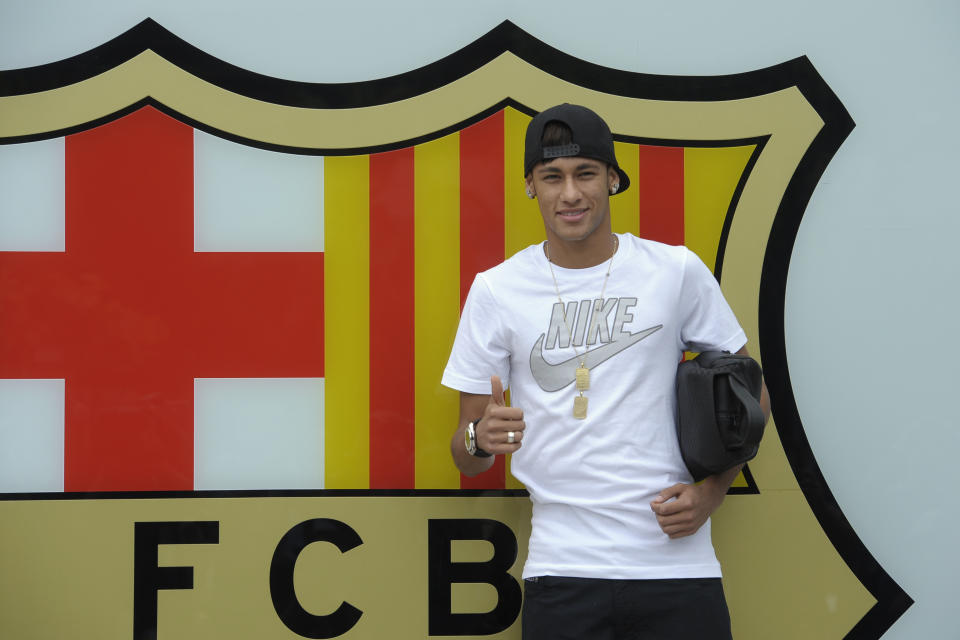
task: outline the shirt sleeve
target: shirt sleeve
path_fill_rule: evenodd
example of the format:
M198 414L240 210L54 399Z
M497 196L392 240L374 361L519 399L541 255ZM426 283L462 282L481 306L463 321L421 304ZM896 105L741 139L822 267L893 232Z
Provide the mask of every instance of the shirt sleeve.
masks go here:
M505 389L509 387L510 365L510 354L501 316L501 310L482 274L477 274L465 302L453 347L441 380L442 385L467 393L490 394L490 377L495 374L500 377Z
M746 344L747 340L746 336L725 298L715 277L697 255L687 250L679 301L682 323L680 329L681 349L699 352L710 350L736 352Z

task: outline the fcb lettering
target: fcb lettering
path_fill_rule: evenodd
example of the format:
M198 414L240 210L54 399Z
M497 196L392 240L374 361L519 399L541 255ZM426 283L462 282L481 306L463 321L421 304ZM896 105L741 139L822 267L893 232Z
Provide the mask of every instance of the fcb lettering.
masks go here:
M518 548L516 537L508 526L493 519L429 519L427 532L429 586L427 603L430 636L487 635L498 633L514 623L520 611L522 592L517 580L507 572L517 560ZM312 614L298 598L294 583L294 571L299 556L308 545L321 542L332 544L344 554L365 543L350 525L336 519L314 518L297 524L284 535L276 546L270 566L268 588L276 614L289 630L304 638L333 638L343 635L356 625L364 613L358 606L344 602L329 614ZM220 543L220 523L216 521L135 522L134 594L133 603L133 640L152 640L163 635L157 597L159 590L188 590L194 588L194 566L158 566L158 548L162 545L214 544ZM493 585L497 594L497 605L490 612L460 613L452 612L451 587L457 583L477 583ZM454 562L449 554L453 540L484 540L493 546L493 558L482 562Z

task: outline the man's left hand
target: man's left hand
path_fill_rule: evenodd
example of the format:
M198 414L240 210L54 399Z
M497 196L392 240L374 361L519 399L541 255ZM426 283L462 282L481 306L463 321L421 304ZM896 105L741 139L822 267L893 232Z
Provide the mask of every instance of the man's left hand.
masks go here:
M706 482L699 485L677 484L662 491L651 503L651 507L662 530L672 539L695 534L722 502L726 491L717 491L712 483Z

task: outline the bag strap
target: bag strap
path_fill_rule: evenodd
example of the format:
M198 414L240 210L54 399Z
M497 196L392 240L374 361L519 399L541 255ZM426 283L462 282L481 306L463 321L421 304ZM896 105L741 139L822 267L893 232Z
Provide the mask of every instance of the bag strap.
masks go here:
M728 449L740 448L746 443L750 431L755 429L754 425L763 425L765 421L762 409L758 401L738 377L734 375L729 375L728 380L731 390L740 402L746 413L745 427L738 430L736 437L732 437L734 434L727 430L723 432L725 443Z

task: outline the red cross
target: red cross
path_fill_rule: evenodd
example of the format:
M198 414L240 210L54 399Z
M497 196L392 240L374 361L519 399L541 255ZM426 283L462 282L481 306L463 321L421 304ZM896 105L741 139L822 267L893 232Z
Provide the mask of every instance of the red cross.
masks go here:
M193 378L214 377L323 377L323 253L198 253L193 251L193 129L148 106L112 123L66 138L66 252L0 252L0 378L65 378L65 490L70 491L141 490L181 490L193 488Z

